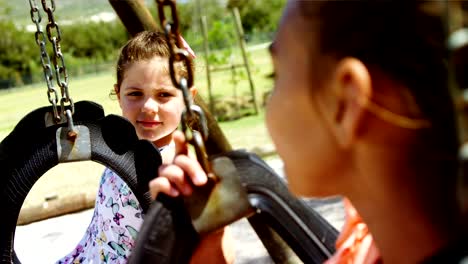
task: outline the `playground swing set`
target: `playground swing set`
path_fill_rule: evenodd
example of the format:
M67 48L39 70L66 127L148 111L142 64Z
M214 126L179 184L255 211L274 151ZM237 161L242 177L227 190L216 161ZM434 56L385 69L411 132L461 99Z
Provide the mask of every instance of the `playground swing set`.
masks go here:
M186 109L182 117L182 129L196 153L198 159L210 178L208 185L196 190L192 197L176 199L160 194L156 201L151 201L148 191L148 181L152 179L161 161L160 152L148 141L138 139L132 125L120 116L106 115L99 104L89 101L74 102L69 92L66 68L60 44L61 34L53 15L55 8L54 0L41 0L43 9L47 13L48 23L46 28L47 38L40 27L41 17L36 0L29 0L32 20L37 26L35 36L40 52L50 106L39 108L26 115L0 144L0 197L4 202L4 217L0 218L0 263L21 263L14 250L14 236L19 213L26 196L36 182L46 171L60 163L91 160L109 167L121 176L138 198L146 216L129 263L187 263L201 235L246 217L261 240L275 263L322 263L334 253L338 231L301 200L290 194L285 184L267 164L254 154L238 150L233 150L204 103L198 96L193 103L187 90L193 85L193 72L189 72L187 78L176 79L173 66L175 62L190 63L191 58L180 42L176 0L156 0L161 28L170 44L171 54L169 65L174 86L182 90ZM122 0L108 0L130 33L134 35L143 30L159 30L142 1ZM46 49L47 39L53 44L52 64ZM197 121L193 127L187 127L186 121L195 117ZM53 84L54 73L60 92L61 98ZM465 44L457 47L467 47L468 37ZM165 15L169 9L170 19ZM224 214L215 214L219 210Z
M69 92L67 71L60 44L61 32L54 16L55 0L41 0L42 7L48 18L45 34L41 27L42 15L36 0L29 0L31 17L36 26L35 40L40 50L40 57L47 86L47 96L51 105L34 110L21 119L14 129L0 144L0 162L1 172L0 197L4 202L5 217L0 218L0 263L21 263L14 250L14 234L21 207L27 195L37 180L51 168L61 163L90 160L100 163L112 169L126 182L139 201L146 216L129 263L187 263L198 241L199 236L246 217L276 263L296 263L298 259L305 263L322 263L333 254L338 231L301 200L290 194L283 180L262 160L254 154L238 150L233 150L201 98L197 96L193 105L188 90L193 84L193 72L188 71L188 77L177 79L174 73L174 62L189 64L192 59L180 41L176 0L156 0L160 22L171 49L169 68L174 86L182 90L186 109L182 116L182 129L196 153L198 160L209 176L209 184L196 190L192 197L175 199L159 194L157 201L151 201L148 190L148 184L161 162L161 155L151 142L138 139L132 125L122 117L115 115L105 115L103 109L99 104L89 101L74 102ZM121 0L108 0L132 36L145 29L159 30L142 1ZM53 45L53 57L49 57L46 48L47 39ZM191 127L186 126L187 120L197 120ZM61 95L53 84L54 74ZM170 21L165 15L170 10Z

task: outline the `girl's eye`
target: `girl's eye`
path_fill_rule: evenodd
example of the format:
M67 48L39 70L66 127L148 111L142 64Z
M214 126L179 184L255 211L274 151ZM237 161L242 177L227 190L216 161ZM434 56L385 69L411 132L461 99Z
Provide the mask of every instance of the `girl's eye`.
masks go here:
M160 94L159 92L159 97L170 97L173 95L167 92L161 92Z
M126 94L129 96L141 96L142 94L142 92L137 91L133 91Z

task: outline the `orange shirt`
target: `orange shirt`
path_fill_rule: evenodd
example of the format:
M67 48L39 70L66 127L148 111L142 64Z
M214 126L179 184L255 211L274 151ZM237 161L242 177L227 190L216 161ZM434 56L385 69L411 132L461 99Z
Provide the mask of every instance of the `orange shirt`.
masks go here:
M360 216L347 198L344 198L344 205L346 217L346 221L336 243L336 252L330 259L325 262L325 264L373 264L381 262L379 252L371 235L366 224L362 220Z

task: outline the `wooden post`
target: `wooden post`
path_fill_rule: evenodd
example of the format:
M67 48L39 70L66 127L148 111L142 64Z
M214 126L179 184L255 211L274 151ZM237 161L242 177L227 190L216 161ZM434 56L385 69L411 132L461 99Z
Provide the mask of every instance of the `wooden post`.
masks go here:
M297 263L297 261L293 260L291 254L291 250L278 235L273 232L269 227L265 226L260 216L254 215L250 217L249 216L248 220L250 224L260 239L275 263ZM243 33L241 35L242 30L242 26L238 10L238 6L241 2L237 0L228 0L227 8L231 9L234 16L239 18L236 21L236 29L238 34L239 40L244 57L244 62L248 68L247 58L244 54L245 54L245 45ZM251 81L250 74L248 69L249 79ZM253 83L251 82L251 88L253 89Z
M198 13L200 24L200 28L202 32L203 40L204 57L205 61L206 73L207 83L209 106L210 112L214 114L214 102L212 94L211 72L210 68L209 59L210 52L209 48L207 32L207 27L206 16L202 15L201 8L200 0L196 0L197 13Z
M237 114L236 118L240 116L241 116L240 109L240 107L237 92L237 85L236 72L234 63L233 59L233 55L232 53L230 57L231 75L231 80L233 87L233 95L234 99L235 107Z
M142 0L109 0L112 6L128 31L132 36L144 30L158 30L159 28L144 4ZM196 104L200 106L204 112L206 116L209 132L208 139L206 142L206 149L209 155L219 154L231 150L232 148L218 124L201 97L198 94L194 99Z
M238 9L235 5L231 9L235 23L235 26L238 39L240 48L242 53L244 63L249 81L254 107L255 114L258 114L258 108L257 106L255 90L253 80L251 74L250 67L248 61L246 50L243 30L241 20Z
M211 76L209 58L210 53L209 49L207 31L207 27L206 16L203 16L199 19L201 19L201 31L202 29L204 47L206 72L209 100L209 106L211 113L214 113L215 109L214 108L214 101L212 93L212 89Z
M36 203L33 205L22 209L19 216L17 221L17 225L24 225L35 222L63 215L88 209L94 207L96 198L95 195L96 195L94 190L91 192L89 191L71 195L63 198L61 197L55 197L48 201L47 200L42 203Z
M156 31L160 29L157 24L144 4L143 0L109 0L110 3L129 33L133 36L142 31L147 30L151 30Z

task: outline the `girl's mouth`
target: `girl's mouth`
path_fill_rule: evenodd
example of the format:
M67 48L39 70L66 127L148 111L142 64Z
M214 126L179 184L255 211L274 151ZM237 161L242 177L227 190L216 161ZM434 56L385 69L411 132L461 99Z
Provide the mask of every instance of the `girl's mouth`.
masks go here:
M138 124L146 128L152 128L157 126L161 124L162 124L162 122L154 121L149 121L143 120L145 121L137 121L137 125Z

